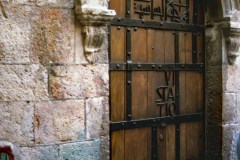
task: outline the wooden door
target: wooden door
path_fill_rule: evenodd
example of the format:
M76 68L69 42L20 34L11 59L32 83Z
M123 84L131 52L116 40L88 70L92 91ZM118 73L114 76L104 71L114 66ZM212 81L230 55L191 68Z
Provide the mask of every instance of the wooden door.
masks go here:
M205 69L204 56L204 23L203 0L110 0L110 8L116 10L117 15L110 23L110 110L111 160L203 160L205 153L205 131L204 127L205 117L204 88L204 73Z

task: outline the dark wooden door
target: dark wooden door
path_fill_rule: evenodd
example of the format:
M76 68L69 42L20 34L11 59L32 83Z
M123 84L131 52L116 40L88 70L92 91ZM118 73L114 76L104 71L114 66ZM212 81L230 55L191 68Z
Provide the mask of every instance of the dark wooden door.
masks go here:
M111 109L110 114L111 122L110 126L111 142L111 160L203 160L205 153L205 131L204 127L205 117L204 90L204 23L203 0L110 0L110 8L116 10L117 14L110 24L110 101Z

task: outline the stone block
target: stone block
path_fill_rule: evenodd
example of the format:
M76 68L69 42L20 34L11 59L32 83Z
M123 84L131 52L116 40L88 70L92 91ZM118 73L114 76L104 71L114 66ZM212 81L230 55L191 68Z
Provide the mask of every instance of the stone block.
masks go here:
M240 108L238 107L237 106L237 97L236 93L224 93L223 96L223 123L225 124L229 124L240 123Z
M40 6L56 7L65 8L73 8L74 6L74 0L35 0L37 1L37 5Z
M20 6L11 4L5 4L3 8L0 8L0 12L4 11L5 14L0 14L0 63L27 63L31 62L31 58L32 54L30 46L31 42L30 38L31 36L31 28L30 24L32 8L28 6Z
M56 63L74 63L74 47L75 33L74 14L73 10L41 7L43 8L37 9L32 20L32 30L31 45L34 56L34 61L37 61L43 64Z
M51 96L56 99L62 99L77 98L86 97L88 98L93 97L108 96L109 81L108 66L109 65L103 64L99 64L95 65L85 65L63 66L56 66L52 67L51 71L50 80L50 84Z
M35 109L35 118L34 122L35 134L36 143L39 144L52 144L60 142L73 141L80 140L84 138L85 138L84 114L84 100L75 100L73 101L62 101L44 102L40 102L36 104Z
M67 144L60 145L60 160L99 160L100 158L100 141L98 140L94 140L96 141L90 141L82 142Z
M240 71L240 65L231 65L226 68L226 75L224 80L225 82L225 87L227 92L238 92L240 89L240 74L239 69Z
M21 101L22 102L0 102L0 140L12 142L13 144L18 145L24 146L29 145L33 145L34 143L34 139L33 126L34 108L32 103L25 102Z
M223 126L223 144L222 148L223 156L223 160L237 160L237 144L240 132L240 125L238 124L228 124Z
M0 101L7 101L22 100L33 101L40 100L44 100L48 99L48 79L47 70L40 65L1 65L0 68L0 74L1 72L0 81Z
M45 146L29 147L24 147L20 148L21 156L20 156L22 160L59 160L58 151L58 146L56 145L52 145L54 146Z
M91 139L98 138L101 136L105 136L109 135L109 109L108 98L101 97L99 98L88 99L86 102L86 128L87 138Z

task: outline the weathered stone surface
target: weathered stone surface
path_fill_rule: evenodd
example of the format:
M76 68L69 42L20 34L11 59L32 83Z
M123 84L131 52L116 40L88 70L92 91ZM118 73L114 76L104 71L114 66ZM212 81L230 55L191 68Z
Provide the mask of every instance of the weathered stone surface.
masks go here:
M1 65L0 68L0 74L1 72L0 81L0 101L4 101L23 100L27 100L31 101L36 100L44 100L48 99L48 88L47 79L48 81L47 74L47 70L40 65Z
M54 63L72 63L74 60L74 44L75 34L74 15L73 10L60 9L48 8L42 8L37 10L33 18L32 27L32 35L31 39L32 43L32 49L34 56L35 61L38 61L43 64Z
M75 37L76 37L75 40L75 63L78 64L87 64L90 62L87 62L87 60L84 54L84 46L80 44L83 44L83 40L82 29L80 24L79 21L76 21L75 26L76 24Z
M206 1L206 11L207 9L206 16L206 21L209 23L220 22L218 21L223 20L223 10L222 3L223 1L216 0L212 0L210 1ZM224 0L226 1L228 0Z
M88 141L84 142L72 143L68 144L60 145L60 160L99 160L100 158L100 141L98 140L94 140L96 141Z
M40 102L36 104L35 109L35 135L36 143L39 144L50 144L60 142L73 141L80 140L84 138L85 127L84 126L84 101L82 100L77 100L73 101L62 101L44 102Z
M228 66L226 70L227 72L227 76L223 78L225 78L224 82L225 80L225 85L226 91L231 92L238 92L240 89L240 74L239 69L240 71L240 65L231 65L233 66Z
M227 124L231 124L240 123L240 108L238 107L237 106L237 97L235 93L224 93L223 96L223 123Z
M109 135L109 113L109 109L108 98L101 97L99 98L88 99L86 102L86 126L87 138L92 139L97 138L101 136L105 136Z
M223 90L222 85L222 67L220 66L210 66L212 67L207 67L206 72L206 93L207 101L206 99L207 117L207 122L212 125L220 125L222 122L222 94Z
M240 131L240 125L238 124L232 124L230 125L228 124L223 126L223 144L222 148L223 156L223 160L237 160L237 141L239 137Z
M31 60L31 52L30 43L31 28L30 23L31 13L32 9L28 6L9 5L5 5L3 6L5 7L0 9L0 13L1 13L1 9L4 10L4 14L0 14L0 59L0 63L29 63Z
M13 144L25 146L26 145L32 145L34 142L33 126L34 108L32 103L29 103L21 101L22 102L0 102L0 140L8 141L13 143Z
M222 158L222 126L211 125L207 124L206 129L206 139L207 137L206 146L207 150L206 151L206 160L213 160L211 159L221 160Z
M54 146L46 146L30 147L32 148L27 147L23 147L20 149L21 153L21 159L24 160L59 160L58 149L59 147L56 145L52 145Z
M56 7L67 8L73 8L74 6L74 0L37 0L37 5L40 6Z
M108 94L108 89L109 85L108 82L109 78L108 71L108 65L104 64L98 64L96 65L86 65L64 66L55 66L51 68L50 83L51 95L53 98L60 99L72 98L87 97L92 97L107 96Z
M1 0L2 2L6 2L12 4L32 4L36 2L36 0Z
M211 26L206 28L206 62L208 66L219 65L219 67L222 63L222 30L217 27L219 26Z
M109 145L110 140L109 136L103 136L105 137L101 137L100 140L100 152L101 150L100 155L100 159L103 160L108 160L110 159L109 154L110 156L110 143Z

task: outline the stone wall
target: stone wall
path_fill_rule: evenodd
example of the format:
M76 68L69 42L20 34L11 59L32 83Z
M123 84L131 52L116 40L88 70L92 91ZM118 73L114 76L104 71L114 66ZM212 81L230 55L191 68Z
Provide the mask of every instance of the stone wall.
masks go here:
M15 158L26 160L38 160L42 159L49 160L87 160L108 159L109 148L108 125L109 112L108 107L109 85L108 64L107 39L105 38L97 53L98 62L91 64L87 61L84 55L82 28L75 15L75 0L1 0L0 7L0 142L0 147L4 140L10 142L15 146ZM106 36L106 27L103 26L104 33Z
M237 155L237 150L240 150L238 143L240 131L240 60L239 56L240 52L239 48L240 46L240 0L214 0L212 1L207 1L206 16L206 60L207 64L206 77L206 92L207 114L207 159L212 159L235 160L240 159Z

